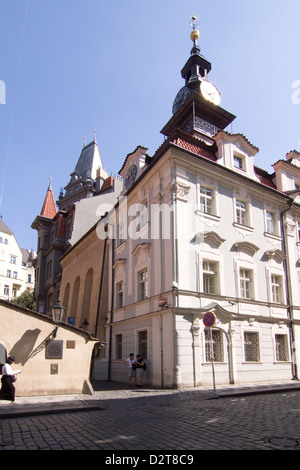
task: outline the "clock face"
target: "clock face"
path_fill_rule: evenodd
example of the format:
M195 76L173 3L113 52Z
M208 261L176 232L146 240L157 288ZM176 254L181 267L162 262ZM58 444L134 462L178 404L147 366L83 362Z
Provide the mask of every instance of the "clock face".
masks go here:
M132 164L129 168L125 176L125 188L127 189L132 185L135 180L137 173L137 168L135 164Z
M212 83L205 80L201 81L200 89L203 97L207 100L218 106L220 105L221 100L220 96L220 92L217 89Z

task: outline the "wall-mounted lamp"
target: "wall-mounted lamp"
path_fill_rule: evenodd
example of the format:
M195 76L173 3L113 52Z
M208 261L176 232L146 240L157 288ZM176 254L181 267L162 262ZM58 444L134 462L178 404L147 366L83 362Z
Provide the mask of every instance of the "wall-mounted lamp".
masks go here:
M53 322L57 324L61 323L63 315L64 308L65 307L61 306L59 299L56 304L53 306L52 311L52 316ZM58 327L58 325L57 325L53 334L53 338L55 338L57 333Z

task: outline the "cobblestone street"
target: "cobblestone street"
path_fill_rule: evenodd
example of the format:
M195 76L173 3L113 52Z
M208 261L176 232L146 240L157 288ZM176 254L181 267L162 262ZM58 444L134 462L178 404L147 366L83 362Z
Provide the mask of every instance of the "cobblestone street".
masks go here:
M149 451L159 450L163 453L174 451L187 456L189 451L206 450L300 450L300 391L296 390L274 393L266 393L258 395L241 395L216 398L213 393L195 390L189 391L150 391L137 389L124 391L122 395L106 392L100 396L100 392L84 402L99 408L85 411L73 409L69 412L44 414L20 417L2 418L0 424L0 449L9 450L99 450L113 451L118 456L117 451L136 451L140 450Z

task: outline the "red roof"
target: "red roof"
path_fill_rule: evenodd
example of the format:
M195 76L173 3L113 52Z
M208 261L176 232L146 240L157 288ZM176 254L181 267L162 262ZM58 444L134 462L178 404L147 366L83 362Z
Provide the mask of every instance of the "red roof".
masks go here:
M113 186L114 178L111 176L107 178L103 184L101 188L101 191L112 188Z
M40 215L47 218L52 219L55 215L57 211L57 210L54 198L52 191L51 185L49 185Z

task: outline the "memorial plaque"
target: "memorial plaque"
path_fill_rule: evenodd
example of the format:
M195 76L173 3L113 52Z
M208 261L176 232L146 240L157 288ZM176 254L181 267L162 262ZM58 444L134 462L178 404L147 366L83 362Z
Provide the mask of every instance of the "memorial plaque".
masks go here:
M54 340L47 344L45 352L45 358L48 359L62 359L63 355L63 341L61 340Z
M50 364L50 373L51 375L56 374L58 374L58 364Z

